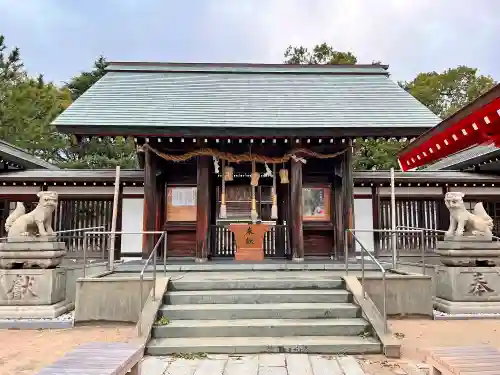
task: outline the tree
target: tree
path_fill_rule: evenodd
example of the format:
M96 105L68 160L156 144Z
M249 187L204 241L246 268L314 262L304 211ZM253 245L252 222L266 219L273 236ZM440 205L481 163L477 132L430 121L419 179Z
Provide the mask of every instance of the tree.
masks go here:
M118 166L125 168L138 168L138 162L136 153L135 144L132 139L121 137L114 138L104 137L100 139L96 138L85 138L76 143L76 138L69 135L64 135L68 146L64 153L63 161L59 165L65 168L110 168ZM104 56L99 56L94 62L92 71L83 72L79 75L72 78L65 86L71 93L72 100L76 100L100 79L105 75L108 63Z
M286 50L284 54L285 59L284 63L289 64L357 64L357 58L350 52L344 52L336 51L330 46L325 43L323 43L313 47L312 53L306 48L302 46L296 47L289 46Z
M452 69L448 69L441 73L434 72L420 73L413 81L400 83L401 86L437 115L442 118L448 117L489 90L496 84L494 80L491 76L478 75L478 69L465 66L459 66Z
M65 85L69 90L71 94L73 101L79 97L85 92L101 78L105 75L105 68L107 67L108 63L105 58L101 55L94 61L93 68L90 72L83 72L79 75L72 78L70 82Z
M5 44L5 37L0 34L0 83L10 83L14 82L18 77L24 73L23 67L24 67L23 63L20 57L20 52L18 47L13 48L8 54L7 52L7 47Z
M41 76L36 79L26 78L10 86L0 105L0 139L10 142L47 161L56 163L60 160L59 151L65 149L65 143L63 138L51 124L57 115L70 105L71 100L69 91L57 87L50 83L45 85Z
M395 157L396 153L402 148L408 144L408 140L401 141L394 139L385 140L373 139L357 139L355 144L354 161L354 169L359 170L369 170L374 169L383 170L387 170L391 168L398 168L397 160Z
M0 138L25 149L29 152L46 160L54 162L58 162L58 151L64 147L64 141L51 124L55 117L72 102L68 90L61 89L50 83L46 84L42 76L30 79L24 70L19 49L15 47L8 53L4 37L0 35Z
M399 82L400 86L406 90L442 119L454 113L486 92L496 84L491 76L478 75L478 69L463 66L459 66L456 68L447 70L442 73L432 72L418 74L416 78L409 82ZM359 139L356 143L354 158L354 169L381 169L398 168L396 153L409 142L400 142L394 140L384 141ZM350 52L342 52L336 51L328 44L315 45L311 53L307 48L301 46L297 47L289 46L284 53L285 63L294 64L340 64L347 63L356 64L357 58ZM380 65L381 61L373 61L372 65Z
M373 169L388 169L392 167L397 167L397 162L395 155L400 148L404 145L396 140L385 141L357 139L354 155L354 169L360 170ZM311 52L306 48L302 46L296 47L289 46L284 53L285 63L292 64L357 64L357 57L350 52L342 52L334 50L332 46L323 43L314 47ZM372 65L381 65L381 61L374 61Z

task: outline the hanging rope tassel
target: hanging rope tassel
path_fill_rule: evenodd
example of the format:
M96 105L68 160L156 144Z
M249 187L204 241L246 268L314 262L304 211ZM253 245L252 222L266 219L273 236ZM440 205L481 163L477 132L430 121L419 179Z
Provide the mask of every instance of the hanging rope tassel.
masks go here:
M273 178L272 197L271 217L271 219L275 220L278 219L277 197L276 186L276 167L274 163L273 166L273 175L272 173Z
M220 207L219 218L224 219L228 218L227 217L226 197L225 194L225 177L223 174L222 178L221 193L221 202ZM226 161L222 160L222 169L224 172L224 168L225 162Z
M257 221L258 217L256 206L255 189L258 184L258 173L256 172L256 168L255 161L253 161L252 164L252 178L251 176L252 181L251 183L252 189L251 210L251 219L254 224Z

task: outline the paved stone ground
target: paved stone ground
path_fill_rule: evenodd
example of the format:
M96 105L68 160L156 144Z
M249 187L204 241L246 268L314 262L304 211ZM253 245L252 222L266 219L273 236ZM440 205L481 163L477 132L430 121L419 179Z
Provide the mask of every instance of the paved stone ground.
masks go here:
M361 375L365 374L354 357L350 356L337 356L294 354L261 354L257 355L230 356L226 355L209 355L205 358L195 358L191 359L172 357L146 357L141 364L141 375L148 375Z

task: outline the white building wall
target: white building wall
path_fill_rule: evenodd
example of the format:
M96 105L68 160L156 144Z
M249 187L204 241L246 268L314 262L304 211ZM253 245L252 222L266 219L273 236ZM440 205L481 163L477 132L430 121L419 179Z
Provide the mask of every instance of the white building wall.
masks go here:
M114 195L114 186L77 186L73 187L69 186L50 186L46 189L48 190L56 192L61 196L68 195L78 195L110 196Z
M461 192L465 194L467 198L467 196L479 195L483 196L488 195L499 195L500 193L500 186L498 187L449 187L448 191L453 192Z
M373 230L373 213L372 198L354 198L354 228L358 230L362 229L365 230ZM373 232L355 232L356 236L367 250L374 251L374 241ZM356 242L356 251L361 251L360 245Z
M122 232L139 232L143 230L144 200L143 198L124 198L122 204ZM127 253L142 252L142 234L122 234L121 246L122 258L127 258Z
M0 196L3 195L36 195L40 190L41 192L41 187L39 186L0 186Z

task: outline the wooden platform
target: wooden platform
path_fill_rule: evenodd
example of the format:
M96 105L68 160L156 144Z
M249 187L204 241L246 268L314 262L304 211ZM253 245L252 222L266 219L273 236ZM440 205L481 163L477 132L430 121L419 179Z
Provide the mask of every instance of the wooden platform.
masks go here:
M485 346L478 346L474 347L454 347L430 349L427 354L426 358L426 362L430 367L430 375L500 375L500 351L496 348Z
M144 349L142 345L134 343L88 343L80 346L65 355L53 364L41 370L37 375L124 375L130 373L130 375L139 375L139 363L143 356Z

